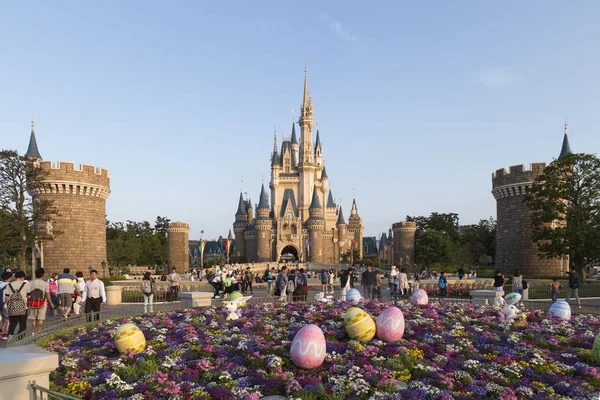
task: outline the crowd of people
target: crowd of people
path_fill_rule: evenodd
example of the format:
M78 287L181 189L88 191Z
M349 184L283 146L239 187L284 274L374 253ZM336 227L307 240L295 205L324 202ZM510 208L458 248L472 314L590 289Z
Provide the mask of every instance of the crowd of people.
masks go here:
M26 330L29 321L33 327L32 334L40 334L47 315L56 315L60 311L62 318L67 320L72 310L78 316L83 306L85 314L100 311L100 305L106 302L106 295L103 282L98 278L96 269L90 272L90 279L85 280L82 272L77 272L75 276L71 275L69 268L65 268L61 274L54 273L48 279L43 268L36 269L33 276L27 277L23 271L13 271L7 268L1 273L0 292L0 308L1 312L0 331L0 336L4 341L13 336L18 326L18 334Z

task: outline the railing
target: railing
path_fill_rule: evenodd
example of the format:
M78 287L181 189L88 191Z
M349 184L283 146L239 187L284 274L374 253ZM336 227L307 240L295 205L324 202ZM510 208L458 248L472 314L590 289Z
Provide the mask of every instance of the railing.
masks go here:
M35 327L29 327L24 331L15 335L6 342L6 348L11 348L30 344L50 334L66 329L72 328L96 321L103 321L109 319L126 317L143 314L149 312L172 311L172 310L181 309L181 303L179 301L167 303L156 303L147 307L142 304L114 306L110 308L107 307L99 312L71 316L67 319L46 320L41 333L34 333Z
M52 399L63 400L80 400L79 398L59 393L37 385L34 379L28 386L30 393L30 400L48 400Z

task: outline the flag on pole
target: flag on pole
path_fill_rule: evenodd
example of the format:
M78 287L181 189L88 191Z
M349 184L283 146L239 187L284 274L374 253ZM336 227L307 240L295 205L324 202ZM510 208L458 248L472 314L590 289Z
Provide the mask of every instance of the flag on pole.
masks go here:
M351 242L351 250L353 250L355 245L355 242L354 238Z
M223 243L225 248L226 253L229 253L229 241L230 243L229 239L224 239Z
M309 251L310 245L310 241L308 237L306 240L307 256L311 253L309 253L310 249Z
M203 253L206 241L207 240L200 240L198 243L198 248L201 255Z

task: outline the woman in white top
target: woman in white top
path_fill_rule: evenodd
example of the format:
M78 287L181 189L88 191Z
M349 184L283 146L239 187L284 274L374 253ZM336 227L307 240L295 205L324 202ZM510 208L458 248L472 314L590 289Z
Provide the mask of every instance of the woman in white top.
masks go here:
M402 268L399 274L398 275L398 286L401 296L407 296L408 294L408 290L409 286L408 283L408 279L405 268Z
M399 273L396 267L397 266L392 266L391 269L389 281L390 286L391 296L393 297L398 295L398 277Z
M75 289L77 293L76 301L75 301L73 305L73 309L76 315L80 315L81 305L85 300L84 298L83 300L83 293L85 286L85 280L82 272L77 272L76 275L76 280Z
M522 276L520 273L519 269L516 269L512 278L513 290L513 292L518 293L522 296L523 294L523 289Z
M330 291L331 294L334 294L334 286L336 274L334 270L332 269L330 269L328 273L328 287ZM326 292L327 294L327 289Z

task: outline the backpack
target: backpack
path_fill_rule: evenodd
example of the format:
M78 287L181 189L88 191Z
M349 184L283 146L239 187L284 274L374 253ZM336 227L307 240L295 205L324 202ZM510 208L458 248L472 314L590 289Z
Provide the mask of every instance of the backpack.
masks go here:
M28 299L28 304L31 309L37 309L41 308L45 305L45 301L44 294L43 290L37 288L33 290L27 295Z
M148 296L149 296L152 294L153 294L154 289L152 280L144 280L143 283L143 293ZM149 284L149 285L146 283L147 281ZM150 286L149 288L147 287Z
M522 283L522 285L523 289L527 289L528 287L527 281L523 280Z
M21 316L26 314L27 310L27 306L23 298L20 294L20 292L25 285L24 281L18 291L15 291L11 282L9 285L13 293L10 295L7 308L8 314L10 316Z
M49 292L52 293L56 294L58 290L58 285L56 281L57 280L53 280L48 282L49 286Z

